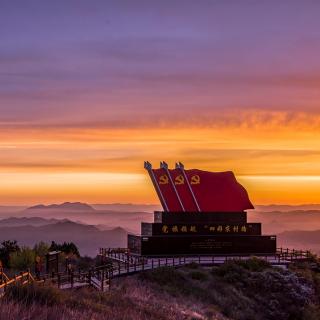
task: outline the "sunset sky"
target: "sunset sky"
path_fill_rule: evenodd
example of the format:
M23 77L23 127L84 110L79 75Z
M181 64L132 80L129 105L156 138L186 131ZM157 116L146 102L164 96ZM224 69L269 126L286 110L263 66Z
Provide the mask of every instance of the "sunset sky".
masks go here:
M249 193L254 204L286 203L291 204L320 203L320 1L227 1L209 0L190 1L184 0L140 1L76 0L34 1L2 0L0 7L0 204L24 204L81 201L93 203L129 202L136 203L159 203L142 162L147 159L157 167L160 160L166 160L172 167L177 160L183 162L186 167L217 171L232 170Z

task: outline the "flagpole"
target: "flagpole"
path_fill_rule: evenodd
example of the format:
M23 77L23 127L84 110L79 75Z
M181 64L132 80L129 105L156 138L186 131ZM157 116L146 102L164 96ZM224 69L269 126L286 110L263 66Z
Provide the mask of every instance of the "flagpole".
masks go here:
M192 197L197 208L198 212L201 212L201 210L197 200L191 186L187 177L184 169L184 165L180 162L176 163L176 169L180 169L183 175L190 192L191 192Z
M172 186L176 195L183 212L185 212L185 209L182 202L180 197L178 193L175 185L173 181L170 173L168 169L168 165L167 163L163 161L164 162L160 162L160 168L164 169L166 172L168 176Z
M154 172L153 172L151 163L147 161L144 162L144 167L148 172L150 176L152 182L159 198L164 210L164 211L169 212L168 207L164 197L159 186L156 178L155 177Z

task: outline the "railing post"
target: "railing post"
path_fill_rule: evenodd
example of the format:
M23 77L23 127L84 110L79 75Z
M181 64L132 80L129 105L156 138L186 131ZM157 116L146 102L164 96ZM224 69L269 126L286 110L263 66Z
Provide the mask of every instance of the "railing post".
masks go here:
M91 281L92 273L91 268L88 273L88 281L90 287L91 285Z
M160 263L160 258L158 258L158 266L159 268L161 264Z
M72 269L70 276L71 276L71 288L73 288L74 284L74 273Z
M104 289L104 277L105 279L104 274L104 270L102 270L101 273L102 273L101 276L101 290L103 293Z
M152 257L152 269L154 269L154 261Z
M27 272L28 272L27 277L27 282L29 285L30 281L30 278L31 280L30 275L30 270L28 267Z
M4 292L8 291L7 290L7 280L5 277L4 282L5 286L4 287Z
M166 258L166 267L167 265L167 256Z
M61 277L59 273L58 273L57 277L58 285L59 290L60 289L61 281Z

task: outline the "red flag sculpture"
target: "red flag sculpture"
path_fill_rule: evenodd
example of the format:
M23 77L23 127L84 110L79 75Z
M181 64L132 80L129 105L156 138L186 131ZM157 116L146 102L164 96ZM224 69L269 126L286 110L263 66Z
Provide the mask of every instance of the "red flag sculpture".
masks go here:
M239 183L237 181L232 171L224 172L211 172L194 169L192 170L186 170L186 174L192 189L202 211L207 212L219 211L226 212L234 212L243 211L247 209L255 209L249 199L246 189Z
M178 164L174 170L169 170L171 176L176 188L177 192L179 195L183 204L185 211L190 212L200 212L201 210L196 199L183 167L182 165Z
M160 169L152 169L151 164L145 161L145 167L148 171L155 187L163 207L165 211L178 212L186 211L191 212L237 212L254 208L249 199L247 192L243 186L238 183L232 171L224 172L211 172L194 169L186 171L181 163L177 164L175 169L169 170L166 163L163 162Z
M182 205L179 200L179 197L170 178L169 173L163 168L159 168L161 169L152 169L154 175L158 184L159 188L165 199L165 201L167 205L168 211L177 212L185 211Z

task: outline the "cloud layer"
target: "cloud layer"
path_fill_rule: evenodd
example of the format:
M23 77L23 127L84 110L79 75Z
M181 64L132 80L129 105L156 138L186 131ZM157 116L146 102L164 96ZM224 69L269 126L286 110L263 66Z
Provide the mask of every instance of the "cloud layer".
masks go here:
M31 1L25 2L3 1L0 6L0 174L3 192L0 202L34 202L39 197L45 201L71 196L75 199L102 202L109 200L152 202L155 198L150 187L146 182L141 164L146 159L157 161L167 159L172 165L175 160L185 161L187 165L212 170L233 170L242 177L301 176L320 176L320 59L320 23L318 16L320 5L314 1L270 1L263 3L242 2L194 1L120 1ZM313 201L319 194L306 191L301 197L291 196L286 191L292 183L283 184L274 179L278 202ZM257 186L253 187L251 179L243 178L248 185L255 201L266 202L271 201L269 179L256 180ZM106 185L117 183L114 174L125 174L128 180L121 179L125 192L103 189L98 173L106 178ZM51 175L74 180L63 193ZM98 191L86 194L84 186L77 188L82 179L88 179L88 189ZM133 192L129 191L132 175L139 175ZM16 192L9 192L12 179L16 182Z

